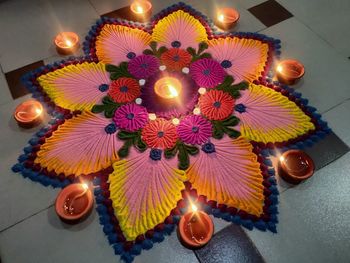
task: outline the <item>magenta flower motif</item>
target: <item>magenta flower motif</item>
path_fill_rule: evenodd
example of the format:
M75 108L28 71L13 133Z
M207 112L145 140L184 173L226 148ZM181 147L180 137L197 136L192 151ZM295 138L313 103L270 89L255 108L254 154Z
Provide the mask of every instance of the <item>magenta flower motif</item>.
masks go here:
M132 132L144 127L148 120L148 114L146 108L143 107L133 103L131 104L127 104L120 107L116 110L113 120L118 127Z
M177 132L182 141L189 144L201 144L207 141L212 134L212 126L210 122L206 119L202 117L199 115L189 115L183 119L177 128Z
M128 67L128 71L135 77L139 79L142 79L150 77L158 71L160 64L158 60L155 56L149 55L141 55L134 58L129 62Z
M226 73L219 63L216 61L212 59L206 58L198 60L190 65L190 73L197 84L198 85L202 87L208 88L212 88L214 87L223 81L226 75Z

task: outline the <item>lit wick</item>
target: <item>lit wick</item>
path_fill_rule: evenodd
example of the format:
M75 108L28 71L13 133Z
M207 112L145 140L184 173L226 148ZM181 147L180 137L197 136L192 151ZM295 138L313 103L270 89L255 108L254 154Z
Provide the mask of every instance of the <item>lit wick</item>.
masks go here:
M141 14L142 12L143 14L143 8L139 5L137 5L136 10L136 12Z
M70 40L66 39L65 41L67 45L67 47L72 47L73 44L72 43Z
M178 98L182 89L182 85L180 81L177 79L173 77L163 77L156 82L154 88L156 94L162 98L167 99L173 99Z

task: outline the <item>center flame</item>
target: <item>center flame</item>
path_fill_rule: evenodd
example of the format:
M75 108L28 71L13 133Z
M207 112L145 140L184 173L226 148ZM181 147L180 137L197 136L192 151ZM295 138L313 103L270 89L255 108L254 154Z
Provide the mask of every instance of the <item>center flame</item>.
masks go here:
M167 99L173 99L179 97L180 94L182 89L182 85L180 81L176 78L172 77L163 77L156 82L154 88L156 94L161 97Z

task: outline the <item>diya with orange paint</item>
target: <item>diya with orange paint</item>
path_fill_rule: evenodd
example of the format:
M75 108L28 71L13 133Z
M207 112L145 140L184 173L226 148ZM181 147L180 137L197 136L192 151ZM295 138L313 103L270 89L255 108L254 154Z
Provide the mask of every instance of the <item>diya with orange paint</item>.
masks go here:
M55 37L54 41L56 48L57 52L62 55L67 55L72 54L78 50L79 46L79 38L77 34L73 32L61 32Z
M42 121L42 116L43 108L40 102L39 102L35 100L29 100L22 103L17 106L14 113L14 117L18 124L20 126L24 128L31 128L41 123Z
M284 60L280 62L277 66L276 75L279 82L289 85L293 85L297 83L303 76L305 73L305 69L303 65L303 64L296 60L290 59L288 60Z
M178 235L183 245L190 248L199 248L205 246L210 240L213 234L214 230L213 223L209 215L202 211L198 211L198 209L193 203L191 206L191 210L184 215L182 217L179 222L178 229Z
M130 9L135 16L139 19L143 21L144 20L146 20L151 17L152 11L152 3L146 0L136 0L130 5Z
M290 183L296 184L311 177L313 175L315 167L314 168L314 163L310 156L304 152L300 150L290 150L283 153L279 160L278 167L279 175L286 181Z
M222 8L217 11L217 15L215 21L215 25L222 29L227 31L228 30L232 29L237 23L240 17L240 16L239 12L236 10L237 9L225 7L227 8Z
M56 212L59 217L64 221L72 222L76 222L84 218L91 212L93 204L93 196L87 184L78 183L69 185L62 190L58 195L55 205Z

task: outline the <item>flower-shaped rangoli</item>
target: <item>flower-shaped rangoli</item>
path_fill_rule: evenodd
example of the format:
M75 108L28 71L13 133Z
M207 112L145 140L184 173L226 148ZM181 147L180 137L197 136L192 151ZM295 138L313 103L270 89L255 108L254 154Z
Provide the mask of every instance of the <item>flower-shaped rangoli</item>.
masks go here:
M279 53L280 41L255 33L219 34L205 17L182 2L161 12L148 25L106 18L102 18L92 28L84 45L86 57L72 59L43 67L25 77L26 84L36 98L45 102L48 109L54 116L51 122L31 139L13 170L45 185L63 187L79 178L94 179L97 208L104 231L115 250L126 261L130 261L144 249L150 249L154 242L163 241L164 235L172 232L189 198L194 199L206 212L249 228L276 231L277 197L278 193L273 169L267 156L276 148L283 150L312 144L329 131L327 125L300 94L287 87L266 80L274 55Z

